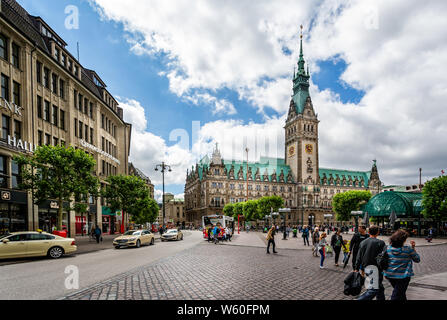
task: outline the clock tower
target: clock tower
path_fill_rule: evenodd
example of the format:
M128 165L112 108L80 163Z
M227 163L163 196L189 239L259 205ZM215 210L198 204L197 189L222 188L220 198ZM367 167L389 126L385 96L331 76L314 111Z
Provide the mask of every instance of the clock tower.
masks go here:
M319 122L317 114L315 113L309 91L309 82L310 78L309 69L305 70L305 62L303 52L303 36L301 32L300 51L300 55L298 63L298 73L294 71L293 80L293 93L286 122L285 131L286 164L290 166L294 176L295 180L299 186L298 191L298 202L299 206L314 206L318 201L320 188L319 173L319 165L318 130Z

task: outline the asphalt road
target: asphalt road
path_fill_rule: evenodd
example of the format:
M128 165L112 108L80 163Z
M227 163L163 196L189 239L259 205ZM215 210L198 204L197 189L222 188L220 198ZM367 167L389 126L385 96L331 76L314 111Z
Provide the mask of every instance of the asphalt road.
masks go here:
M24 263L0 266L0 300L35 300L56 299L70 294L78 290L67 290L65 284L68 275L64 272L68 266L76 266L79 271L79 290L93 285L99 282L152 263L180 252L190 249L203 241L202 234L198 232L185 232L184 240L177 242L158 242L153 246L145 246L138 249L131 248L117 250L113 248L92 253L64 257L58 260L41 259Z

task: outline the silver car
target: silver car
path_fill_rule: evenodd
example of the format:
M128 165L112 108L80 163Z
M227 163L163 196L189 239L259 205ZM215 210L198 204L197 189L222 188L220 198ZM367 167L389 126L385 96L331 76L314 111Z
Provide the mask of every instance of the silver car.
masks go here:
M162 234L161 238L162 242L166 241L170 241L174 240L179 241L183 240L183 234L180 230L174 229L169 229L171 230L167 230L167 232Z

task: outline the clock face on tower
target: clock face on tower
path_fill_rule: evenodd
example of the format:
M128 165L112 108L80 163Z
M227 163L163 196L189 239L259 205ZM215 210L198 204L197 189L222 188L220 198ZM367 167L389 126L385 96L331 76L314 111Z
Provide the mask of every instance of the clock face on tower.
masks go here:
M289 157L293 157L295 154L295 147L293 146L291 146L288 151L288 153Z
M308 144L308 145L305 146L306 153L311 154L313 153L313 145Z

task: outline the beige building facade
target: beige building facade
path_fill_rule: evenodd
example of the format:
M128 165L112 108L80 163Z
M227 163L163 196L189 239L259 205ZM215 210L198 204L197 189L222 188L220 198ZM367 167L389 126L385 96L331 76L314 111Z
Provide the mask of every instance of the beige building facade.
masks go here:
M0 11L0 61L1 87L0 110L2 121L2 131L0 139L0 185L2 196L0 206L0 232L42 229L49 232L55 223L57 204L49 198L46 204L39 206L33 205L31 195L18 189L19 169L11 158L18 154L31 154L39 145L66 145L81 149L92 155L96 162L96 174L104 185L105 180L109 175L128 174L128 160L130 151L131 125L124 122L123 111L107 89L106 85L95 71L83 67L66 49L66 44L42 18L30 15L14 0L2 0ZM114 213L108 211L102 198L96 201L90 199L89 215L77 217L75 212L66 212L63 223L71 236L87 231L94 224L100 225L105 233L116 232L119 224Z
M175 199L174 195L170 193L165 193L165 218L166 224L173 227L177 227L184 228L186 225L186 220L185 203L183 199ZM160 206L158 221L159 225L163 225L163 205Z

